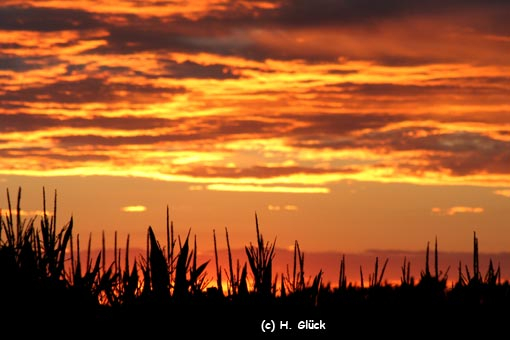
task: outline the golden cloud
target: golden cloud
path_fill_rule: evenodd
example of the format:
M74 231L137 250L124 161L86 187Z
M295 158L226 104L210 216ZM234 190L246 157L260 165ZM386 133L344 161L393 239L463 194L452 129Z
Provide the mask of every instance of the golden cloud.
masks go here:
M122 211L127 212L143 212L147 210L148 209L144 206L140 205L135 205L131 206L126 206L121 208Z

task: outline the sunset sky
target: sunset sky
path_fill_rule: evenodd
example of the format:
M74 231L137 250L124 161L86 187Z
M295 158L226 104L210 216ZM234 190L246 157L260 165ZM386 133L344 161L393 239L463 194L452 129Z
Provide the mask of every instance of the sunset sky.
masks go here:
M238 248L255 241L255 212L265 238L286 249L297 240L305 252L362 252L374 249L420 251L437 236L440 248L446 251L471 251L474 230L478 234L480 251L489 253L510 252L510 2L493 0L404 1L326 0L223 1L57 0L19 1L3 0L0 6L0 207L5 214L7 206L6 188L14 201L21 186L23 214L40 214L44 186L50 208L56 190L59 226L73 216L77 233L99 238L103 230L110 239L115 231L143 248L148 225L164 237L167 205L177 233L196 235L200 249L212 249L213 229L220 233L219 246L225 247L224 230L228 227L231 245Z

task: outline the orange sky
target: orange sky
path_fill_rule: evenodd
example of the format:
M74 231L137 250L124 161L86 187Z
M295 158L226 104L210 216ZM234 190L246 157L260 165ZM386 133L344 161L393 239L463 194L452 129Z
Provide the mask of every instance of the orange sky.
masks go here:
M480 251L494 253L510 251L510 60L510 25L507 19L510 5L500 1L387 1L375 4L371 1L291 0L253 1L86 1L6 1L0 7L0 183L15 197L18 186L23 187L23 211L28 215L42 210L42 186L50 197L57 190L60 222L74 216L77 232L99 236L101 232L128 234L143 247L148 224L164 233L167 204L178 232L185 235L190 227L204 249L212 249L212 229L230 228L232 245L239 248L255 240L254 213L258 213L263 233L284 249L299 241L305 251L361 252L372 249L421 251L436 235L445 251L471 251L473 230L480 236ZM6 196L1 195L0 207L6 211Z

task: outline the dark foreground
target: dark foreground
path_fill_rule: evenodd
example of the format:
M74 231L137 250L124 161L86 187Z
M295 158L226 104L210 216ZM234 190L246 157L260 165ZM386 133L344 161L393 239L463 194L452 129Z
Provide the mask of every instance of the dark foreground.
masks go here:
M200 338L204 337L241 339L275 337L279 338L298 337L348 339L382 338L397 339L428 338L447 339L503 337L507 334L510 317L510 305L498 304L477 305L462 303L423 303L392 302L325 305L321 307L273 300L261 302L196 301L134 304L114 307L98 306L61 305L49 304L45 306L10 306L9 310L2 309L2 323L5 329L16 329L16 334L25 337L74 338L148 339L152 338L169 339Z

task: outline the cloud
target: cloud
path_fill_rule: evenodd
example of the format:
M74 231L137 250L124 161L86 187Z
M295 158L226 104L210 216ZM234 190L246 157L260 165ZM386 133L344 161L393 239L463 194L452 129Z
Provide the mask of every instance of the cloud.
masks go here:
M236 184L210 184L206 186L208 190L219 191L246 192L276 193L287 193L300 194L298 193L307 194L326 194L330 192L330 189L325 187L310 187L302 186L304 187L288 186L275 186Z
M285 206L277 205L273 205L271 204L267 206L267 209L270 211L297 211L298 209L298 207L294 205L283 205Z
M147 173L154 177L183 179L213 190L240 190L230 183L237 180L255 179L241 190L267 191L289 190L306 177L319 192L332 182L344 179L420 182L432 178L435 183L471 183L504 186L510 172L510 122L508 61L510 28L505 16L510 5L501 1L390 1L374 4L370 1L290 0L257 2L235 1L208 6L187 4L180 7L175 4L123 2L114 8L85 1L75 3L44 2L46 7L0 5L0 27L3 33L0 56L0 152L6 171L28 171L42 168L65 172L102 166L106 172ZM26 162L26 169L19 169L22 157Z
M96 128L116 130L146 130L173 125L172 119L167 119L156 117L144 117L128 116L118 117L92 116L88 118L76 117L62 117L53 115L28 113L4 114L0 114L0 131L4 132L45 130L55 128L63 128L65 127L78 129L83 128Z
M185 61L180 63L172 60L160 60L159 62L163 68L162 73L157 76L180 79L185 78L210 79L235 79L239 78L239 75L234 73L234 71L230 66L218 64L204 65L189 61Z
M504 37L510 35L510 28L504 15L510 7L503 1L435 1L423 3L416 1L385 1L375 5L370 1L348 1L320 0L312 2L300 0L282 0L269 3L253 3L233 2L210 8L206 11L197 8L190 16L173 6L175 12L160 9L149 3L153 15L136 15L136 11L112 13L112 8L107 12L101 12L101 6L82 7L88 10L41 7L0 7L0 29L45 32L103 30L107 32L106 43L89 51L93 54L128 54L151 51L158 53L165 52L208 53L237 56L258 60L275 59L289 60L298 59L313 61L324 60L336 60L340 58L371 60L389 66L426 65L431 63L498 58L498 54L482 53L483 47L494 46L508 50L494 39L481 39L480 36ZM194 65L180 65L184 69L175 71L176 77L195 73ZM224 75L212 66L204 68L204 73L214 78ZM431 43L446 48L430 48ZM236 76L227 72L224 76ZM442 52L448 47L449 54Z
M367 138L366 142L385 144L395 150L420 150L457 153L468 152L494 152L498 153L508 148L508 142L492 138L478 133L461 131L449 133L442 133L437 128L431 127L407 127L403 128L399 128L383 131L375 131L367 133L363 137Z
M170 87L164 88L147 85L140 85L132 83L116 83L104 78L94 77L89 77L80 80L58 81L50 84L28 87L14 91L7 91L3 94L0 94L0 100L9 101L38 102L52 102L65 104L68 103L107 103L118 102L141 103L149 103L168 100L169 96L185 92L184 87Z
M60 63L57 57L51 57L43 56L39 57L29 56L20 56L13 54L0 54L0 71L6 71L23 72L31 70L42 69L46 67L56 65Z
M0 29L5 30L13 30L34 31L47 32L69 30L75 30L96 28L102 26L102 23L90 12L72 9L64 9L44 7L35 7L25 6L21 7L11 6L0 6Z
M501 126L500 133L503 134L509 134L508 129L504 130L506 125L510 124L510 112L503 111L499 112L490 112L492 113L484 112L471 112L468 117L463 113L437 113L433 115L423 115L422 120L431 120L439 122L456 123L481 123L489 125L497 125ZM499 78L493 82L499 87L505 83L505 80ZM472 84L477 82L479 78L473 78L469 79L464 80ZM510 82L509 78L506 82Z
M390 103L394 102L421 105L424 103L446 102L464 104L487 104L494 105L498 103L506 103L507 99L510 94L510 90L503 85L509 81L503 77L495 77L490 80L484 77L475 77L465 78L438 79L432 79L428 82L420 84L392 83L383 82L375 83L361 83L345 82L333 84L329 84L321 89L322 92L327 91L332 94L350 96L353 103L362 103L371 100L376 100L380 103ZM443 120L448 120L448 115L444 114ZM454 119L455 115L450 115L450 119Z
M127 117L114 118L100 117L89 119L80 119L58 120L59 126L87 127L97 127L128 130L133 129L143 130L142 134L126 136L100 135L95 134L67 135L53 137L54 141L64 146L92 145L97 146L144 145L163 143L216 140L221 139L222 141L233 140L243 137L248 138L260 138L264 136L272 136L278 133L285 123L233 117L227 120L222 117L194 117L171 119L152 117ZM148 133L152 128L166 128L171 130ZM19 125L30 117L20 118ZM48 123L47 119L42 119L41 124Z
M245 168L233 167L207 166L196 166L186 170L179 171L182 174L191 175L195 177L209 177L244 178L262 178L285 177L297 174L326 174L340 172L350 173L354 170L348 169L342 170L340 169L336 170L316 168L311 168L291 166L254 166Z
M25 131L31 131L41 129L45 129L54 125L58 120L47 115L43 115L22 113L16 114L0 114L0 131L4 132Z
M263 6L256 3L225 3L205 11L195 10L192 15L186 15L175 7L175 12L167 11L162 15L160 10L149 15L131 13L100 13L100 7L91 5L87 10L34 7L2 7L0 14L4 29L49 32L68 30L84 31L92 29L107 30L106 43L88 51L92 54L130 54L140 52L166 53L170 52L203 53L236 56L257 60L276 59L288 60L299 59L313 61L328 60L333 61L340 58L372 60L381 64L393 66L420 65L458 60L487 59L487 53L471 53L474 44L465 44L475 37L477 45L494 46L497 41L479 39L479 35L507 36L509 32L507 21L503 14L509 6L501 1L482 2L478 1L461 2L457 1L419 3L415 1L406 2L390 1L375 5L368 1L342 1L321 0L312 2L281 0ZM174 71L177 78L194 72L193 65L180 65L185 69ZM211 67L206 67L203 72L214 78L224 75ZM442 53L442 49L427 48L431 43L449 47L449 54ZM236 76L227 72L224 76ZM491 58L498 57L492 53Z
M460 214L480 214L484 212L484 208L480 207L457 206L456 206L455 206L448 208L444 209L436 207L432 209L432 213L438 215L455 216L453 215Z
M498 190L494 191L494 194L506 197L509 197L510 199L510 189L501 189L503 190Z
M34 218L44 216L45 212L42 210L28 210L20 209L19 214L22 217L27 217ZM52 216L53 214L53 212L51 211L47 211L46 214L48 216ZM11 211L13 215L17 215L17 211L18 210L14 209ZM0 180L1 181L3 182L5 180ZM5 210L4 213L6 213Z
M407 127L380 131L371 131L358 138L356 142L356 146L382 150L386 153L406 151L407 152L414 151L417 158L421 159L421 170L430 170L440 172L448 171L455 176L484 173L505 174L510 171L510 141L496 139L480 133L462 131L449 133L442 133L433 127ZM399 166L406 168L406 164L404 160Z
M366 129L376 129L381 128L389 124L403 120L405 117L400 115L378 114L350 113L319 113L307 115L282 115L281 118L291 119L300 123L295 125L300 125L292 130L292 135L314 136L329 135L333 135L337 136L348 135L353 132Z
M131 206L126 206L121 208L122 211L127 212L143 212L147 210L147 209L145 206L141 205L135 205Z

